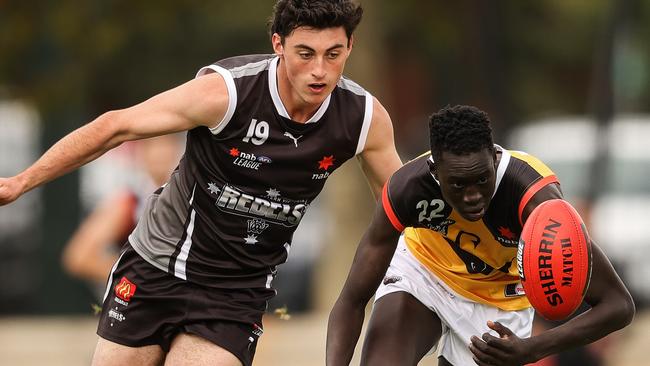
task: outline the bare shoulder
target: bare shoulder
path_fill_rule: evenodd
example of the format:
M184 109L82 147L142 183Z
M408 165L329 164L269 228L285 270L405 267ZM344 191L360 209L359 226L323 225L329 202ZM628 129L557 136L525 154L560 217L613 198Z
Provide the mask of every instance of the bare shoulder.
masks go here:
M400 167L402 163L396 150L394 139L393 128L391 119L388 113L378 99L374 98L373 103L373 114L365 145L360 157L362 168L369 182L375 197L379 197L379 193L382 187L390 175Z
M187 94L185 97L189 98L189 113L196 113L192 116L199 120L201 125L212 128L216 127L225 115L229 105L230 97L226 82L221 74L217 73L208 73L191 80L187 84Z
M126 139L143 138L187 130L200 126L215 128L227 113L229 102L229 96L226 84L222 76L218 74L208 74L190 80L180 85L159 94L133 107L120 111L119 118L123 122L124 129L131 137Z
M392 122L389 114L387 110L377 98L373 96L373 115L372 124L374 125L378 124L382 126L379 127L389 128L391 132L393 128L392 126Z
M373 113L367 141L366 145L367 149L374 149L383 146L394 146L393 125L390 116L385 108L377 98L373 96Z

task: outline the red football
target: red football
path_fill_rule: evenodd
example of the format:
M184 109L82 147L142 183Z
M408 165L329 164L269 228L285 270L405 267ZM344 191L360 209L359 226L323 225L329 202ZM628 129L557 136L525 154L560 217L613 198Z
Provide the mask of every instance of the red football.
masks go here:
M561 320L571 315L581 304L591 276L591 243L583 221L575 209L566 201L558 199L543 202L533 210L524 225L518 247L517 259L519 274L526 294L532 306L544 317L550 320Z

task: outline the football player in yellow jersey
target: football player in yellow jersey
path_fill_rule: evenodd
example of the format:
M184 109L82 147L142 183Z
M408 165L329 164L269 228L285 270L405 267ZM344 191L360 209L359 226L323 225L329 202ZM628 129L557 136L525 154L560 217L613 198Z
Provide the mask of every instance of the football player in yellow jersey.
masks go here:
M584 299L591 309L561 325L531 337L533 311L521 288L516 267L517 242L526 218L540 202L563 197L559 185L553 172L539 160L522 152L509 151L493 143L489 118L484 112L469 106L446 107L431 116L429 125L432 151L413 160L393 174L385 186L372 222L360 243L346 283L330 315L327 339L327 365L349 365L363 324L365 305L376 290L375 301L360 361L365 365L416 365L425 355L437 351L440 365L517 365L530 363L568 348L592 342L631 323L635 310L633 300L603 252L593 243L592 279Z

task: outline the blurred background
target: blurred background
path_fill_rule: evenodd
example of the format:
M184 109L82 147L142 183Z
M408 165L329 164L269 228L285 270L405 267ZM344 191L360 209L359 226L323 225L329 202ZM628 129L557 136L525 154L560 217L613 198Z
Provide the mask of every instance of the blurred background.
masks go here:
M633 325L593 345L546 360L541 365L650 365L643 347L650 332L650 318L646 310L650 300L650 224L650 1L642 0L453 1L429 0L374 1L362 1L365 11L345 73L380 99L393 118L397 148L404 162L428 149L427 115L449 104L472 104L491 115L496 142L507 148L524 150L541 158L559 175L566 198L580 210L595 240L603 247L636 299L638 311ZM29 165L59 138L106 111L127 107L192 78L200 67L232 55L271 52L266 26L274 0L108 1L32 1L0 0L0 176L12 176ZM89 217L115 213L114 192L129 191L134 198L130 221L137 217L137 203L148 175L137 144L125 144L84 168L31 192L10 206L0 208L0 356L6 365L88 365L95 342L97 284L78 276L83 273L65 253L65 247L82 234ZM327 315L344 281L357 243L368 223L374 203L356 163L349 162L334 175L296 233L290 261L281 268L276 283L279 295L272 304L256 361L257 365L323 365ZM436 365L431 357L421 364ZM125 230L129 222L114 225ZM539 329L553 325L538 322Z

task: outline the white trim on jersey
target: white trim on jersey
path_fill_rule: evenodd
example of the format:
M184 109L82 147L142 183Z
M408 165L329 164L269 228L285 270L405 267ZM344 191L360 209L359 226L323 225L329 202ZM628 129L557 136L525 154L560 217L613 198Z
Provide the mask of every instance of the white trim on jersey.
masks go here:
M249 63L229 69L230 73L232 74L233 78L238 79L243 77L252 76L259 74L267 70L269 66L272 59L262 59L264 60Z
M216 135L222 131L229 123L235 111L237 103L237 92L233 77L230 71L222 67L215 65L210 65L200 69L195 76L199 77L209 73L211 71L218 73L224 78L227 87L229 98L228 107L223 119L214 126L209 128L213 135Z
M429 171L430 176L431 176L438 185L439 187L440 185L440 183L433 173L434 172ZM431 163L434 163L433 157L431 154L428 159Z
M492 195L493 198L497 191L501 181L505 173L510 161L511 155L507 150L496 144L495 145L496 150L501 150L502 154L499 164L497 168L496 177L495 189Z
M110 272L108 281L104 296L102 301L103 303L106 299L112 287L113 279L113 275L122 257L125 253L125 251L123 251L118 258L112 267Z
M268 84L270 93L277 112L284 118L291 119L286 109L281 100L278 89L277 82L277 66L279 63L279 57L275 57L271 62L269 67ZM331 95L330 93L313 116L304 123L317 123L327 110L331 99Z
M195 183L192 193L192 195L189 202L191 211L190 214L190 221L187 227L186 232L186 236L181 248L180 252L177 257L174 266L174 275L178 278L186 280L186 270L187 260L192 243L192 237L194 228L195 218L196 212L192 206L196 185Z
M365 94L365 107L364 118L361 131L359 137L357 148L355 154L356 155L360 153L364 150L367 139L368 132L370 127L373 115L374 98L370 93L366 91Z
M287 257L284 262L285 264L288 261L291 248L291 244L289 242L285 242L284 245L284 247L287 253Z

